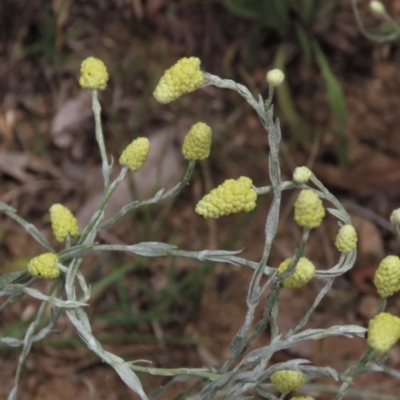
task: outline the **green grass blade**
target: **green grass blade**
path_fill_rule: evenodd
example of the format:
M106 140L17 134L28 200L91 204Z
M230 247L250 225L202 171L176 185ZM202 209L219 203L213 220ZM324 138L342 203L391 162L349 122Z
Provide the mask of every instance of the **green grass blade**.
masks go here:
M290 125L293 135L291 142L294 143L301 143L301 145L307 149L310 144L309 129L304 119L297 113L287 80L284 80L282 84L276 89L278 106L284 121ZM278 47L275 57L274 65L285 73L285 60L286 46L283 44Z
M338 153L340 166L344 167L348 166L349 158L348 139L346 135L347 117L347 105L341 85L333 73L325 56L318 43L314 40L313 44L314 52L324 80L327 91L330 107L335 123L334 129L337 136L338 146Z

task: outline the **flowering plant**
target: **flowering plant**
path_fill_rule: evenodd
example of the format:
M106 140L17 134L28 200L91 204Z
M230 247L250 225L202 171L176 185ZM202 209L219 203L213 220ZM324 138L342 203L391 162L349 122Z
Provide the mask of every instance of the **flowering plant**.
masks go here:
M183 58L165 72L154 92L155 98L162 103L168 103L205 85L234 90L246 100L257 114L266 131L269 145L269 185L256 188L249 177L228 180L204 196L194 208L199 215L208 218L217 218L232 213L252 211L262 196L267 195L273 197L265 222L264 246L257 262L240 257L240 251L213 250L185 251L167 243L145 242L128 245L108 245L95 243L99 231L121 219L127 212L176 196L189 182L197 161L208 157L212 143L212 129L205 123L195 124L183 142L183 155L188 161L186 175L171 190L159 190L151 199L129 203L109 219L104 219L104 211L117 186L128 173L141 169L146 160L151 144L147 138L137 138L123 152L119 160L122 168L117 178L111 181L111 169L103 138L98 91L104 89L108 79L108 72L100 60L90 58L82 63L80 85L91 90L97 140L102 160L104 193L98 208L85 228L79 231L76 219L67 208L59 204L53 205L49 211L54 238L65 243L65 249L57 254L48 239L36 228L20 217L12 207L0 202L0 211L21 225L42 245L46 252L33 258L28 264L26 271L14 272L0 277L0 295L8 298L0 307L0 311L24 295L32 296L42 302L33 321L22 340L10 337L0 337L2 344L22 348L15 377L15 386L7 399L16 399L22 366L33 344L52 332L61 313L65 313L88 348L117 372L123 381L143 400L149 399L136 372L140 371L162 376L196 377L200 381L192 387L201 389L192 395L198 400L210 400L224 395L226 399L249 399L256 394L267 399L284 399L293 391L304 391L303 384L320 376L328 376L341 383L334 400L342 399L355 377L368 371L373 371L383 365L384 355L400 337L399 317L384 312L386 298L399 289L399 260L395 257L384 260L378 270L375 281L381 298L379 312L371 321L368 329L357 325L332 326L326 329L304 329L305 325L331 287L336 278L350 270L355 263L357 236L349 215L341 204L306 166L295 169L292 181L282 181L279 161L280 125L274 114L272 105L274 90L285 78L280 71L270 71L267 76L269 95L265 101L260 95L256 99L246 87L231 80L222 79L201 70L199 58ZM199 368L158 368L140 365L138 360L129 362L105 350L93 334L86 309L92 293L79 269L83 259L89 252L122 251L148 257L178 256L213 261L250 268L253 272L247 295L247 312L242 325L232 340L229 355L219 366ZM329 367L311 365L308 360L298 359L277 363L272 362L273 354L306 340L318 340L331 336L365 337L369 333L365 352L354 365L341 372ZM292 257L285 260L279 265L269 265L270 253L277 230L280 214L282 191L300 190L294 208L294 219L302 230L301 239ZM313 279L323 280L324 285L311 306L297 325L283 335L277 322L279 298L282 290L292 290L306 284ZM311 231L323 223L326 212L337 218L340 226L335 243L340 255L335 266L324 270L317 269L312 261L302 256ZM268 329L271 339L269 344L247 352L250 343ZM36 279L52 279L53 283L47 295L32 287ZM51 320L47 326L37 331L38 323L48 304L52 307ZM255 321L255 310L261 307L263 293L268 293L262 319ZM155 399L162 395L164 386L149 397ZM296 398L313 399L308 396ZM189 388L183 398L189 395Z

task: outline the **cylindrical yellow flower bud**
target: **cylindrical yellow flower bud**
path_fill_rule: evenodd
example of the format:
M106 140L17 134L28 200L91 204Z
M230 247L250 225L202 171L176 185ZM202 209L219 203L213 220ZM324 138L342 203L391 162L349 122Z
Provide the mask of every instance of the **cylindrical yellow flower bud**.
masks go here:
M323 219L325 215L325 210L322 204L321 200L313 190L309 189L301 190L294 205L295 210L294 217L295 221L301 226L310 228L314 228L319 226Z
M161 103L166 104L185 94L189 93L203 86L204 82L204 77L200 69L200 59L195 57L186 57L181 59L164 73L153 93L154 97Z
M293 173L293 180L298 183L306 183L310 179L312 175L312 171L307 167L305 166L301 166L303 167L296 167Z
M51 223L53 234L57 241L62 242L69 236L71 237L75 237L79 236L79 228L77 219L73 215L69 209L64 206L60 204L53 204L49 210Z
M400 208L393 210L393 211L391 215L390 219L393 225L397 225L400 226Z
M58 261L58 257L52 253L44 253L30 260L27 266L28 272L34 277L44 279L53 279L57 278L60 274L60 270L58 269L56 265Z
M237 180L229 179L222 184L203 197L198 203L195 210L199 214L206 218L215 218L242 211L248 212L252 210L256 207L256 201L257 195L255 191L252 187L252 182L250 178L246 177L241 177Z
M106 68L104 63L100 60L96 58L92 57L88 57L82 62L80 71L81 75L80 76L79 83L82 88L89 89L97 89L104 90L107 84L109 76Z
M210 127L204 123L200 122L193 125L184 139L182 150L185 159L190 160L202 160L207 158L210 154L211 145L212 139L212 132Z
M355 249L357 245L357 234L355 229L351 224L346 224L340 228L335 241L335 245L341 253L348 253Z
M132 141L132 143L128 145L122 153L119 159L120 165L127 166L131 172L135 172L141 169L147 159L150 149L150 143L148 139L143 137L141 137Z
M378 1L370 1L369 6L370 10L376 14L379 15L381 15L385 13L385 7L382 2Z
M280 86L283 81L285 76L284 76L283 72L279 69L274 69L267 72L266 79L267 81L270 86L275 87Z
M271 377L271 381L281 393L286 393L292 391L298 390L305 384L306 376L301 372L290 370L281 370L274 373Z
M283 280L284 287L289 288L300 288L308 282L314 277L315 273L315 267L313 263L305 257L301 257L298 262L296 266L293 274L288 278ZM292 258L288 258L281 263L278 269L278 273L281 274L286 271L289 264Z
M400 337L400 318L397 317L389 313L380 313L373 318L369 323L368 332L368 343L369 347L376 351L380 353L385 353L397 342Z
M374 279L374 283L377 289L378 294L383 298L385 298L392 295L396 292L400 290L400 258L393 255L391 255L384 258L381 262L375 274Z

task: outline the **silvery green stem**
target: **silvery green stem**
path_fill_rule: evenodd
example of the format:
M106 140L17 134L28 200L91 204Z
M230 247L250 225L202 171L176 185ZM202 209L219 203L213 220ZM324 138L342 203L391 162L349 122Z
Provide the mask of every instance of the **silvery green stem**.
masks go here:
M143 389L140 381L136 374L132 371L131 366L121 358L109 352L105 351L101 345L93 335L91 331L89 320L85 312L81 309L71 310L67 311L67 315L77 330L81 338L89 349L93 351L103 361L110 365L117 373L126 385L136 393L137 393L142 400L149 400Z
M82 233L78 241L77 246L82 245L90 245L94 242L96 235L99 230L99 226L104 214L105 209L112 195L119 184L123 179L128 171L127 167L123 167L120 172L119 176L109 185L105 188L105 192L97 210ZM75 297L73 293L74 291L75 278L82 260L82 258L74 258L71 262L66 275L65 287L68 294L71 299Z
M263 320L266 324L269 318L270 322L271 332L271 337L272 341L279 333L279 330L277 324L278 311L279 299L279 294L282 288L282 284L283 280L288 278L294 273L296 265L297 265L304 251L305 246L309 237L310 232L310 228L304 228L303 231L300 243L296 250L294 255L288 265L286 271L279 275L279 279L275 282L271 291L267 297L267 304L264 311L263 316Z
M187 170L183 179L171 189L164 194L164 189L159 190L154 197L150 199L141 201L135 201L121 208L122 209L112 217L107 220L103 221L100 226L100 229L103 229L116 222L128 212L134 210L143 206L157 203L160 201L168 199L173 197L177 195L188 183L193 173L194 168L196 161L190 161Z
M137 371L146 372L158 376L171 376L180 375L195 376L205 378L212 381L220 377L220 375L216 373L211 372L206 368L173 368L169 369L167 368L155 368L149 367L139 366L131 362L131 369Z
M100 202L98 209L89 222L82 233L77 244L90 244L94 242L94 238L98 231L102 229L100 226L104 213L106 207L112 195L120 183L124 178L128 171L128 167L124 166L121 170L117 178L113 181L111 185L108 185Z
M393 41L399 38L400 32L399 25L388 16L385 11L384 17L389 20L396 29L392 34L384 35L383 36L370 33L365 28L360 15L357 4L357 0L351 0L351 4L356 21L358 27L364 36L371 40L375 42L382 43Z
M331 278L326 284L318 293L318 294L313 304L310 308L306 313L302 319L294 329L289 332L287 336L292 335L290 334L295 334L301 330L308 321L310 317L325 296L331 288L334 280L334 278Z
M95 127L96 139L98 143L102 161L102 170L104 182L105 190L107 190L109 183L111 167L108 163L108 159L105 147L104 139L101 120L101 107L100 103L98 99L98 90L92 90L92 107L94 115L95 121Z
M44 311L47 305L47 304L44 300L40 306L33 322L29 326L25 334L23 341L23 347L21 353L19 357L17 369L15 376L14 382L14 386L12 390L9 395L7 400L16 400L17 392L21 373L24 362L30 351L32 345L35 339L35 331L40 322ZM59 284L59 281L54 281L49 290L49 297Z
M26 231L29 234L40 244L47 250L50 252L55 253L54 249L52 247L46 237L33 225L29 223L17 214L15 209L4 203L0 201L0 211L15 221L22 226Z
M365 373L365 367L370 358L374 351L369 347L363 354L360 358L359 362L355 365L348 368L342 375L346 379L353 378L362 373ZM338 393L335 396L334 400L340 400L342 399L351 383L347 380L343 382Z
M328 209L329 212L345 224L351 224L351 220L350 216L347 212L343 206L329 191L314 174L310 179L318 188L321 192L317 192L321 198L328 200L331 204L335 206L336 210Z
M279 218L279 214L281 198L281 185L279 159L279 143L281 138L279 122L274 123L273 118L273 109L272 107L264 114L259 115L261 120L265 128L267 129L270 148L269 161L269 173L274 195L267 218L265 226L265 237L264 248L262 256L258 266L254 273L250 283L247 298L247 306L248 308L243 326L239 330L232 344L231 348L236 349L231 354L230 358L224 367L225 371L228 365L243 352L247 340L246 339L254 318L254 314L261 297L262 291L260 287L260 282L265 270L266 263L268 259L273 240L276 234Z
M387 298L380 297L379 301L379 305L377 313L378 314L384 311L386 307L387 299Z
M246 345L248 333L252 325L254 314L262 293L260 286L260 281L264 273L266 264L268 259L273 240L277 231L281 198L281 177L279 161L279 145L281 138L280 126L278 120L274 121L273 114L273 106L265 110L265 103L259 95L258 102L246 87L231 80L222 79L210 74L204 74L207 83L223 88L231 89L238 92L253 108L257 113L263 125L268 133L268 140L270 148L269 161L269 173L273 196L272 201L265 225L265 239L264 248L261 259L253 275L249 288L247 298L247 311L244 323L233 340L231 346L231 355L221 367L218 372L226 372L234 359L241 355Z
M299 246L296 249L294 255L288 265L286 271L279 275L279 280L282 281L288 278L294 273L295 269L295 268L303 254L305 247L306 244L308 240L310 232L310 228L306 227L303 230L302 235Z
M264 104L265 113L266 112L267 112L271 105L273 100L274 90L274 86L270 85L269 84L269 88L268 97Z

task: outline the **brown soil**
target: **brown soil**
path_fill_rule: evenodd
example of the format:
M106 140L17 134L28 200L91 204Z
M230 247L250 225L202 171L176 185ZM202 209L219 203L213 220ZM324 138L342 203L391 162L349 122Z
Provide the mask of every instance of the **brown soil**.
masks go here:
M205 192L229 177L250 176L256 186L268 184L267 137L256 117L237 94L208 87L166 106L158 104L150 95L163 70L184 55L200 56L203 70L250 85L266 95L265 72L273 67L274 57L281 43L288 44L286 75L297 111L305 116L309 130L298 140L282 108L277 110L283 126L282 165L284 179L289 179L294 166L307 164L324 184L338 196L352 216L359 235L359 258L352 272L338 280L307 326L321 328L339 324L367 325L379 303L371 279L382 256L399 253L389 220L392 210L400 205L400 101L399 48L397 43L374 45L358 32L349 4L343 2L324 29L309 33L318 41L344 91L349 113L345 133L348 143L348 167L339 166L337 135L317 64L307 64L291 31L283 38L267 37L248 71L243 67L251 21L231 15L220 1L150 0L51 1L2 0L0 6L0 200L17 209L20 215L50 237L48 210L53 203L64 203L85 222L96 205L101 185L100 160L97 150L89 98L77 85L80 61L91 54L104 60L110 71L111 81L101 96L106 147L116 160L122 148L137 135L150 137L162 144L153 165L136 183L139 196L148 196L155 188L146 181L156 181L158 159L162 159L162 145L167 138L169 155L162 166L162 182L169 186L183 172L179 146L191 123L204 119L215 130L212 160L198 165L192 183L174 203L166 204L168 215L163 214L163 204L132 216L110 228L100 239L107 243L133 243L146 240L168 241L186 249L244 248L243 255L256 261L262 249L263 224L269 205L264 197L251 218L238 215L207 223L194 213L193 206ZM226 265L200 265L190 260L149 259L131 267L119 282L94 294L89 309L93 330L105 348L129 360L147 359L159 367L216 365L229 355L230 341L242 323L250 271ZM22 373L19 398L24 400L113 399L136 399L112 370L84 349L65 315L57 325L59 331L33 346ZM311 359L313 363L343 369L366 349L365 339L332 339L316 343L305 343L278 354L273 361L284 361L294 357ZM1 215L1 273L18 270L43 249L19 226ZM318 292L321 283L317 281L300 290L284 290L281 297L279 323L282 332L287 331L299 320ZM293 253L301 233L292 220L293 195L285 194L279 231L269 264L274 266ZM338 225L331 217L312 234L304 255L312 257L320 269L333 266L338 255L332 244ZM89 257L82 271L92 285L132 261L132 257L115 256ZM7 328L30 320L39 304L26 296L3 312L0 318L0 331L10 335ZM1 348L0 379L0 399L6 399L12 386L20 349ZM398 383L381 374L357 377L355 387L398 396ZM141 375L147 393L169 380ZM117 210L130 199L129 183L109 208ZM386 365L400 368L400 346L392 348ZM362 6L362 16L368 28L381 24ZM163 399L172 399L188 382L183 382L166 392ZM390 298L387 309L398 315L400 297ZM388 8L395 17L400 14L400 1L391 1ZM253 342L253 347L269 344L267 333ZM46 290L49 283L34 283L37 289ZM156 317L139 320L156 308ZM332 399L333 395L314 394L319 399ZM233 229L239 222L246 227L236 233ZM61 3L65 6L55 19ZM335 384L327 378L320 383Z

